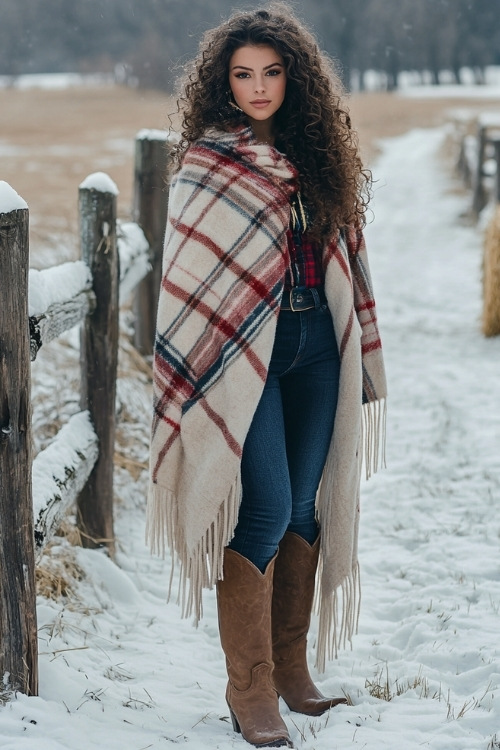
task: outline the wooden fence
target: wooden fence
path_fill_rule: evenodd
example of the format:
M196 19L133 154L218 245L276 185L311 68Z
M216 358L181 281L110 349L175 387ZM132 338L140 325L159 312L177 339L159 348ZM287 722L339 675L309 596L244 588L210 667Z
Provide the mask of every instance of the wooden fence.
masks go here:
M0 268L1 300L0 339L0 681L10 689L37 696L38 688L35 564L68 509L76 502L78 527L85 547L106 547L113 555L113 463L115 428L115 403L120 301L135 288L135 342L142 354L152 353L161 267L161 252L167 205L167 159L171 142L162 131L141 131L136 138L135 181L133 222L116 227L116 186L106 174L96 173L87 178L79 188L80 235L82 260L32 274L30 298L35 298L35 310L28 311L28 285L29 272L28 207L9 185L0 183ZM37 351L63 332L81 323L81 410L66 423L50 445L32 460L31 445L30 362L36 358ZM45 280L52 291L48 295L38 294Z
M483 334L488 337L500 335L500 114L482 114L477 120L475 136L470 131L470 124L463 122L458 124L460 148L457 166L467 188L471 190L472 195L469 214L473 221L477 222L484 208L490 203L495 204L493 211L488 213L489 221L485 231L482 264L482 305L481 328Z
M472 197L470 210L472 218L476 221L492 195L496 202L500 203L500 116L485 114L478 119L475 135L468 133L468 123L461 123L460 126L462 131L459 135L460 147L457 167L467 188L471 190Z

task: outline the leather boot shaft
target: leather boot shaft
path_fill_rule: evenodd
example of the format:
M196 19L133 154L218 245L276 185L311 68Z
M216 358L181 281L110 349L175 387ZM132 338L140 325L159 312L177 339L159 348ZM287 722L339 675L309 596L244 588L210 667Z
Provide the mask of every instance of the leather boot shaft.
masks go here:
M247 559L235 551L226 548L224 554L223 580L217 582L217 599L221 643L225 656L229 681L226 694L234 729L240 732L247 741L257 747L293 747L287 729L279 712L278 697L272 679L271 606L275 557L268 565L264 575Z
M309 629L314 595L316 571L318 563L320 542L319 537L312 546L300 536L288 531L281 541L274 571L272 610L272 635L274 668L273 679L276 689L291 710L313 716L318 716L339 703L346 703L345 698L326 698L315 686L310 676L307 664L307 636Z

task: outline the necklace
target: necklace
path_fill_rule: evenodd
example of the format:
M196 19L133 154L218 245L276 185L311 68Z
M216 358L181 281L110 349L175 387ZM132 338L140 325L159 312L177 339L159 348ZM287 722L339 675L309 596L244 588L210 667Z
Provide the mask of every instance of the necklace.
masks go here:
M291 216L293 229L300 228L301 231L306 231L307 227L307 219L305 210L302 203L300 191L298 191L291 204Z

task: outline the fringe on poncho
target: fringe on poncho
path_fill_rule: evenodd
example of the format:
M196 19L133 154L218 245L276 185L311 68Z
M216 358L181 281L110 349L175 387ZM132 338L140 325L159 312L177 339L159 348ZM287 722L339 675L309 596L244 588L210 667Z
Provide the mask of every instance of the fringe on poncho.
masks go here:
M297 185L297 171L277 149L256 142L250 127L233 132L210 131L189 148L171 186L154 357L154 410L151 447L151 472L147 517L147 537L153 551L163 555L167 546L180 564L182 615L202 617L202 588L211 588L222 575L223 551L234 534L241 497L240 467L243 444L264 386L275 334L288 258L286 236L290 215L289 200ZM332 439L317 497L317 516L321 531L321 556L315 598L319 619L316 665L320 670L357 629L360 595L357 553L360 474L363 454L367 477L383 462L386 383L365 243L360 231L348 228L324 247L325 288L341 359L339 395Z

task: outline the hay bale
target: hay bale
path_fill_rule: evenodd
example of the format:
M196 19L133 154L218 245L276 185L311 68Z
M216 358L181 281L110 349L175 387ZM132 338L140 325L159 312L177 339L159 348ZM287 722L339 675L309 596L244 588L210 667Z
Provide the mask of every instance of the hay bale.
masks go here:
M488 337L500 335L500 204L496 210L486 231L484 253L483 278L483 304L482 327L483 334Z

